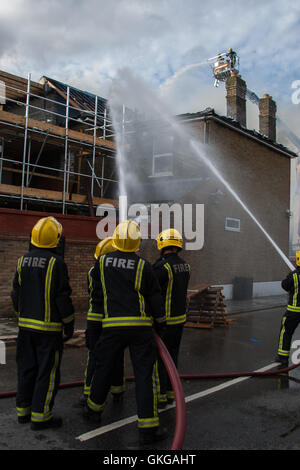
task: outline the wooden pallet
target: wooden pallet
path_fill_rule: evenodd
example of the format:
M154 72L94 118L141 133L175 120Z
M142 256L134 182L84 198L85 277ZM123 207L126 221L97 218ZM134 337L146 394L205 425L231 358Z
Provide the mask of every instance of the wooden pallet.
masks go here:
M227 319L226 306L224 302L225 296L222 294L223 286L214 286L207 284L201 284L188 290L187 301L187 320L185 324L186 327L201 328L212 328L215 326L227 326L231 321Z

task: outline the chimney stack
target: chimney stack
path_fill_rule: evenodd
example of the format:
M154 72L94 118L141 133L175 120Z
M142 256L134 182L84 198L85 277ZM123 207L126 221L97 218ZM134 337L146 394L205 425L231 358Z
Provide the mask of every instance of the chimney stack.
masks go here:
M269 138L273 141L276 141L276 112L277 108L275 102L270 95L264 94L263 98L259 99L259 129L262 134Z
M239 122L242 126L246 127L246 92L247 88L246 83L236 72L231 72L231 76L226 79L226 89L227 93L226 97L227 103L227 116L232 118Z

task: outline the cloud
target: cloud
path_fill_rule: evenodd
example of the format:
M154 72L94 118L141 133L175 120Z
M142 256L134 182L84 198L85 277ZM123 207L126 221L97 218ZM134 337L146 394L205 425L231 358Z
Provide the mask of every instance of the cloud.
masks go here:
M204 62L210 57L233 46L240 56L240 72L250 88L258 94L270 93L279 105L291 106L291 83L300 77L298 62L298 35L300 20L300 5L292 0L267 0L263 3L258 0L250 0L246 3L237 0L201 2L197 0L116 0L108 2L104 0L63 0L11 0L1 4L0 27L0 68L9 72L25 76L31 71L33 80L38 80L43 74L107 97L112 81L120 69L127 67L140 76L152 86L161 87L167 79L172 85L165 92L165 96L172 105L181 112L199 111L207 106L224 109L224 86L218 90L213 87L213 79L209 65L192 69L190 65ZM186 66L186 71L173 81L172 76Z

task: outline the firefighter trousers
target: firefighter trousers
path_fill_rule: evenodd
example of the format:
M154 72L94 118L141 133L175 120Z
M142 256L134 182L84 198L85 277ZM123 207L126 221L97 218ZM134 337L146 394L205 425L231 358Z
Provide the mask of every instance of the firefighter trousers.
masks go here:
M282 319L278 343L278 355L288 358L290 354L291 345L292 337L296 329L300 322L300 312L293 312L287 310L284 315Z
M124 349L128 346L131 360L135 377L137 411L139 428L151 428L159 426L159 421L157 407L157 399L154 370L156 359L156 347L153 332L151 327L138 328L138 327L123 328L107 327L103 331L95 349L95 354L97 362L95 371L88 400L88 407L95 412L102 412L105 406L105 401L111 384L114 365L118 357L124 353Z
M86 339L88 350L88 355L86 368L85 372L84 383L84 395L87 397L89 394L92 380L96 367L96 363L95 348L98 341L102 332L102 329L89 327L86 331ZM113 368L112 381L110 391L115 396L122 394L125 390L125 372L124 355L123 350L120 355L117 359L115 364Z
M16 401L17 413L19 417L31 415L31 421L36 422L42 422L47 421L52 418L52 410L60 379L60 367L63 349L62 334L48 334L21 329L20 328L17 340L17 350L16 354L17 368L17 390Z
M161 338L165 345L176 367L178 366L178 359L180 346L183 330L184 323L174 325L167 325L165 330ZM158 382L158 399L161 404L165 403L169 400L174 400L174 394L170 380L168 374L161 358L159 357L157 362Z

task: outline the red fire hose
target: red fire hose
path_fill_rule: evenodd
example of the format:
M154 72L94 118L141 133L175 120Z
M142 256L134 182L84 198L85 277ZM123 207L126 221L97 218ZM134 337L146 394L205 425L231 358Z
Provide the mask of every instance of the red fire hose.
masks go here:
M186 427L186 412L184 395L180 378L178 372L170 355L166 347L163 342L158 335L154 332L155 341L160 355L170 379L175 398L176 408L176 425L171 450L181 450L185 435Z

